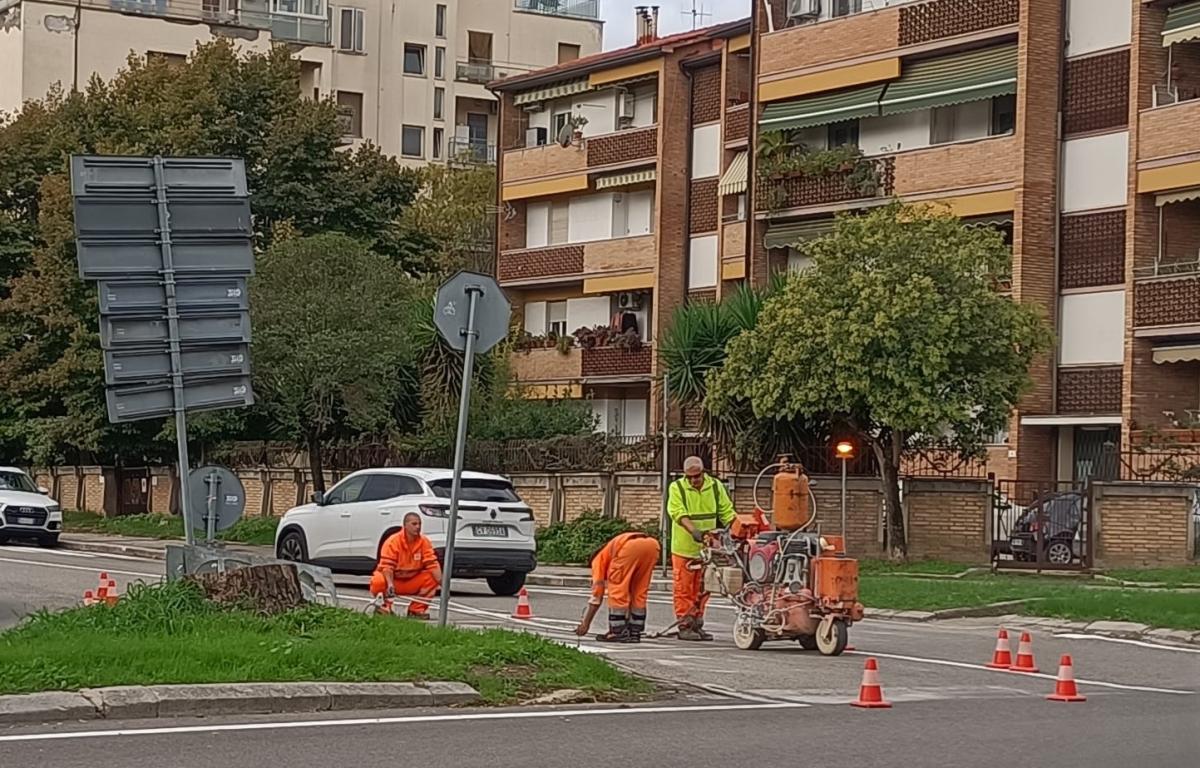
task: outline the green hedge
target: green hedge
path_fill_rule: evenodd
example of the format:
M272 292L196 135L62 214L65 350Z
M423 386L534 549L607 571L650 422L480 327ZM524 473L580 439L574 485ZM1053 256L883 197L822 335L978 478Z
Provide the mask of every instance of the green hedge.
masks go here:
M537 532L537 546L539 562L549 564L586 565L592 554L607 541L620 533L636 530L658 537L660 532L657 524L634 526L622 519L606 517L596 511L588 511L571 522L554 524Z

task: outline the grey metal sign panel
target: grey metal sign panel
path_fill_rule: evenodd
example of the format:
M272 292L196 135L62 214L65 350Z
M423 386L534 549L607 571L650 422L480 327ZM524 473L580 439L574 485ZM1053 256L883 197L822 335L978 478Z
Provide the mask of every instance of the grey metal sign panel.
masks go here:
M223 467L210 465L197 468L188 473L187 490L191 504L193 527L203 531L207 530L209 513L214 517L213 528L217 531L226 530L237 522L244 510L246 501L244 486L234 473Z
M114 423L163 418L174 414L174 401L171 384L166 383L142 386L115 387L105 390L109 420ZM200 380L189 383L184 387L184 406L187 411L217 410L253 405L254 399L249 377L237 376Z
M169 196L223 196L244 197L248 195L244 161L236 158L202 157L169 158L164 158L164 178ZM152 157L100 156L71 156L71 166L73 195L80 196L138 193L142 191L155 189L154 165Z
M227 309L248 309L248 294L246 278L237 276L196 278L187 276L176 283L176 304L181 313ZM165 287L161 281L156 279L132 280L115 279L99 281L99 302L101 314L149 314L165 311L167 303Z
M109 386L134 383L159 383L169 380L172 375L170 353L166 347L147 349L113 350L105 351L105 383ZM207 346L180 350L180 363L186 383L199 377L210 378L217 376L250 375L249 345L245 344Z
M84 240L113 237L136 238L154 235L160 230L157 205L153 196L148 194L137 198L115 197L80 197L75 199L75 230L77 238ZM199 237L252 237L253 232L249 201L243 198L192 200L169 200L168 205L172 240Z
M124 277L156 277L163 271L162 250L156 240L136 239L78 241L77 252L81 278L87 280ZM172 245L173 262L177 275L248 275L253 273L254 257L251 241L246 238L214 239L174 241Z
M484 353L508 335L511 310L511 306L505 294L493 277L478 273L462 271L452 277L438 290L434 310L434 322L442 336L453 349L465 351L469 304L469 291L479 291L476 306L475 328L478 334L475 346L476 353Z
M191 343L250 342L250 314L245 311L236 311L187 316L181 316L178 321L180 343ZM127 315L102 316L100 323L101 346L106 349L117 347L148 346L169 341L169 326L166 318L158 315L128 316Z

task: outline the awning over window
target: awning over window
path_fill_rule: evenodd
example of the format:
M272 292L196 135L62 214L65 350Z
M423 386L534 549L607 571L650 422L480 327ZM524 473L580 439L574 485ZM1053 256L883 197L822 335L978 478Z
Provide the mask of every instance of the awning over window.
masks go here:
M884 83L846 91L836 92L784 103L771 104L766 108L760 121L760 126L766 130L798 129L830 124L852 119L879 116L879 100L885 88Z
M818 238L829 234L834 229L834 221L831 217L822 219L776 224L770 225L764 239L764 244L767 249L782 248Z
M588 91L590 87L588 78L566 81L552 84L539 89L516 94L514 98L514 105L518 106L542 101L551 100Z
M657 178L656 168L648 168L596 177L595 186L596 190L627 186L653 181Z
M742 151L737 154L721 178L718 190L720 196L739 194L747 191L748 152Z
M1156 196L1155 200L1157 207L1162 207L1171 204L1200 199L1200 186L1188 189L1169 193L1160 194Z
M1013 44L913 63L906 67L900 79L889 84L880 103L881 114L888 115L982 100L997 96L1015 93L1017 88L1017 46Z
M1168 47L1174 44L1196 39L1200 39L1200 0L1193 0L1174 6L1169 9L1162 36L1163 46Z
M1153 351L1153 361L1158 364L1178 363L1200 361L1200 343L1197 344L1155 347Z

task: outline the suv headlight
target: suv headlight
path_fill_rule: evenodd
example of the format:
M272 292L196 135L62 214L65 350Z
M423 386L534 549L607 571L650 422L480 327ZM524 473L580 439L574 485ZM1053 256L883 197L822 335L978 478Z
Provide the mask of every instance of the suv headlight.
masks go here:
M46 509L49 516L53 517L56 516L61 516L62 512L61 506L57 504L51 504L53 505L48 505Z

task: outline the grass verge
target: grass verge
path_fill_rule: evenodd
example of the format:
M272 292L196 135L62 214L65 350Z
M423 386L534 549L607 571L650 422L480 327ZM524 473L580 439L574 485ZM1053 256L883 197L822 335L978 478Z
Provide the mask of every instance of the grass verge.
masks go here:
M149 514L107 517L87 512L64 512L64 529L66 533L79 532L163 539L183 539L184 529L181 517ZM273 544L279 518L269 517L251 517L239 520L234 526L218 534L219 539L230 542L269 546Z
M207 601L193 584L176 582L163 585L133 585L118 605L73 609L58 613L39 612L18 627L0 634L0 694L76 689L112 685L316 681L358 682L461 681L476 687L488 704L503 704L558 688L577 688L611 700L650 693L650 685L623 673L598 658L535 636L498 630L478 631L442 629L388 616L373 616L314 604L273 618L223 609Z
M1116 569L1103 572L1105 576L1123 581L1151 584L1160 584L1170 587L1200 587L1200 565L1173 568L1153 569Z
M1200 631L1200 597L1194 592L1151 591L1138 589L1092 588L1084 584L1020 575L983 575L954 580L933 580L890 575L868 574L860 577L860 600L870 608L933 611L953 608L985 606L992 603L1029 598L1037 598L1013 612L1081 621L1109 620L1132 621L1156 627Z

